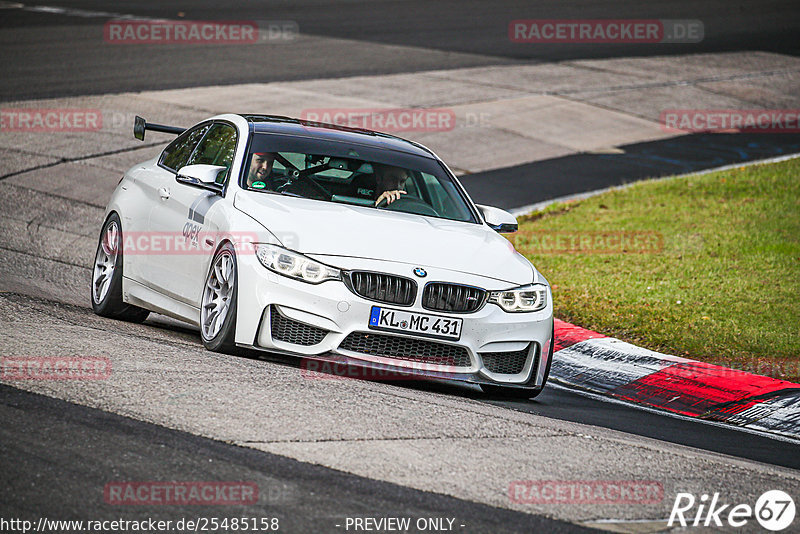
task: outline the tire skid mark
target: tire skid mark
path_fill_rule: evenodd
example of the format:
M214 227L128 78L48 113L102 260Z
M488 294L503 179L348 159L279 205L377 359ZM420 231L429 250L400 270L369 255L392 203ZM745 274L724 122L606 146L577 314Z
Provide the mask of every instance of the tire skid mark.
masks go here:
M5 179L32 171L50 168L57 166L64 163L78 162L106 156L135 151L144 148L150 148L165 145L162 141L150 143L143 143L138 145L81 156L71 157L63 157L54 162L42 164L3 175L0 175L0 181Z

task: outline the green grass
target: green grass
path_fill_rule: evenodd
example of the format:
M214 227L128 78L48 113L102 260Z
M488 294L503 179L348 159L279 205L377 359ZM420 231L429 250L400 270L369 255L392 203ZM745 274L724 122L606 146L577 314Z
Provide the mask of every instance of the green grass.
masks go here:
M703 175L644 182L577 202L557 204L520 219L520 232L508 237L520 249L552 283L556 317L651 349L790 380L800 382L800 158L774 164L760 165ZM663 240L659 251L630 250L561 252L549 252L539 239L547 235L591 237L621 231L644 231Z

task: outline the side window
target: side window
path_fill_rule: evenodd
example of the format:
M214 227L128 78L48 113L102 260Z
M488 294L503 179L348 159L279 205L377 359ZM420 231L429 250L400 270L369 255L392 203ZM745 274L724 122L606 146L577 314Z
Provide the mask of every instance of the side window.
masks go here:
M187 161L186 165L195 164L200 164L219 165L230 169L233 159L236 147L236 132L235 128L227 124L215 123L207 132ZM228 173L221 173L217 179L217 183L224 183Z
M162 155L161 160L162 165L176 172L185 165L198 143L211 125L203 125L184 134L167 146Z

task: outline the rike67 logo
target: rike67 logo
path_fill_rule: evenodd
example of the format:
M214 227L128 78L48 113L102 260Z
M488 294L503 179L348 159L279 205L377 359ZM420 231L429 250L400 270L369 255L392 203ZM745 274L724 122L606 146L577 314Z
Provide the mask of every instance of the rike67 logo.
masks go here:
M668 526L672 527L677 524L683 527L743 527L754 519L765 529L775 532L782 531L793 524L796 511L794 502L791 496L780 490L770 490L759 496L753 508L748 504L733 505L720 502L719 493L714 493L710 500L707 494L701 495L699 499L689 493L678 493L675 500L669 519Z

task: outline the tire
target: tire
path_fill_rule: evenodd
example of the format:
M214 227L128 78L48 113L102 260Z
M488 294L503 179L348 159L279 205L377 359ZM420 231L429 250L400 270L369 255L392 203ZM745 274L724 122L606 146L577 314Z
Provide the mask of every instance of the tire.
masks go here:
M541 386L532 388L522 387L512 387L484 384L480 384L482 391L489 395L499 397L521 399L532 399L539 395L544 388L548 379L553 357L555 340L553 335L550 345L548 356L548 362L546 366L544 378L543 382Z
M101 231L94 263L92 277L91 298L93 310L97 315L132 322L141 323L147 318L150 311L124 302L122 296L123 261L122 228L119 217L116 213L112 213L105 222Z
M225 243L216 253L212 261L204 284L201 302L201 336L203 344L208 350L230 354L235 351L235 331L237 310L238 272L235 252L233 246L229 243Z

